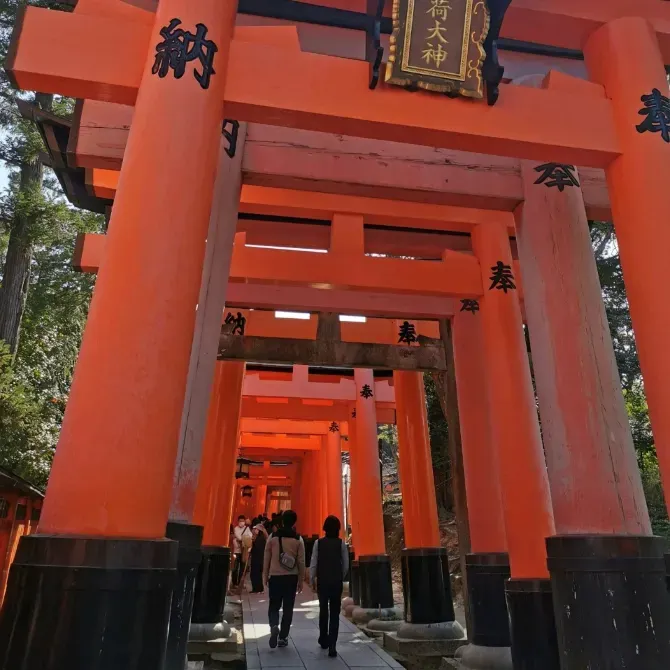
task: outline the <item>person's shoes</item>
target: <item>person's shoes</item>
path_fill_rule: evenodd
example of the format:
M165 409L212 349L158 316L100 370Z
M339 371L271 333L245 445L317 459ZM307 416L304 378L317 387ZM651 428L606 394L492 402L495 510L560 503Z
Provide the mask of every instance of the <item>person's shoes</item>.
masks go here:
M331 658L335 658L339 655L338 654L335 647L333 646L329 648L329 651L328 656Z
M327 640L326 641L323 637L319 637L318 643L321 648L321 649L325 650L329 648L329 644Z
M288 639L286 639L280 638L278 641L278 645L280 648L284 648L288 646Z
M278 645L279 626L273 626L271 629L271 633L269 641L269 645L271 649L275 649Z

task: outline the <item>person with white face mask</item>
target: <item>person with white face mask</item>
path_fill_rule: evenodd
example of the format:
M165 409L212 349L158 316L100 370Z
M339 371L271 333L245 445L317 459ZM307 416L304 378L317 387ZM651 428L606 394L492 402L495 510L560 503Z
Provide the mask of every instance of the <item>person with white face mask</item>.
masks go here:
M235 564L232 575L232 582L235 587L239 586L240 582L244 573L244 553L245 545L251 545L252 537L252 532L246 522L245 516L241 515L238 519L238 525L234 528L233 541L233 551L235 560Z

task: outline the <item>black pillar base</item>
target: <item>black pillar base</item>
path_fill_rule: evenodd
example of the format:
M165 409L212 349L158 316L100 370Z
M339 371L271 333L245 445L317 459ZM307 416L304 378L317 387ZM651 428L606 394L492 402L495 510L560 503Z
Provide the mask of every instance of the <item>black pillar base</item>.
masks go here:
M625 668L633 670L667 670L670 666L670 596L667 591L664 552L666 544L662 538L647 536L618 536L585 535L549 537L546 541L559 645L563 670L580 670L591 667L606 670Z
M171 598L177 573L177 543L166 540L133 540L37 535L30 535L21 539L9 576L6 594L0 617L0 670L119 670L162 670L165 659Z
M405 549L402 553L402 577L404 597L404 618L407 623L416 624L431 624L454 621L455 616L451 591L450 577L447 552L445 548L423 548L421 549Z
M192 623L219 623L223 620L223 616L230 568L231 556L229 547L209 546L203 546L201 551L202 555L196 579L195 594L192 616Z
M509 614L512 655L514 670L560 670L552 596L550 580L512 579L506 582L506 590L507 606ZM592 666L595 668L601 670L601 666Z
M351 582L351 568L352 564L355 559L355 551L352 546L348 546L349 568L346 575L344 579L345 582ZM351 596L351 585L350 587L349 593Z
M394 604L392 584L392 576L390 560L387 555L359 557L360 607L365 609L384 608L392 608Z
M509 555L505 553L475 553L466 555L466 566L469 608L470 606L471 628L468 632L471 644L486 647L509 647L511 644L507 606L505 594L505 583L510 577Z
M195 583L201 559L201 547L203 528L196 525L174 522L168 522L166 529L166 538L179 542L177 565L177 578L173 592L170 615L169 630L165 666L165 670L183 670L185 666L190 625L194 599Z
M360 597L360 566L358 560L354 560L351 564L350 571L350 594L356 606L360 606L361 602Z

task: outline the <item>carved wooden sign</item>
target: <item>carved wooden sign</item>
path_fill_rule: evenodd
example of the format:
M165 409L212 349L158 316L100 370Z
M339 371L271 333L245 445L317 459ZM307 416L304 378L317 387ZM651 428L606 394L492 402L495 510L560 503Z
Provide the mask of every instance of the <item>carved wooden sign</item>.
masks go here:
M490 14L485 0L393 0L393 29L389 58L385 78L386 82L410 88L420 88L443 93L481 99L484 92L482 68L486 55L484 44L490 25Z

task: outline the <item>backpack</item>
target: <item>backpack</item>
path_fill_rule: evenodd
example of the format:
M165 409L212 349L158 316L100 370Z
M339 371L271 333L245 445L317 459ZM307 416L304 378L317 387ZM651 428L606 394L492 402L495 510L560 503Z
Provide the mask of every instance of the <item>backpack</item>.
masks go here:
M280 550L279 561L280 565L285 569L290 571L295 569L297 561L296 556L285 553L283 549L282 538L280 535L278 538Z

